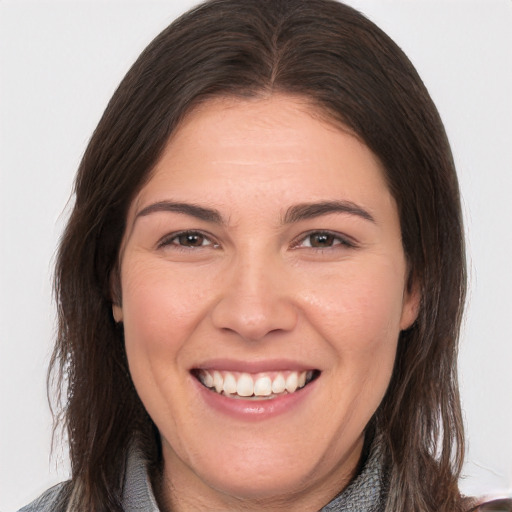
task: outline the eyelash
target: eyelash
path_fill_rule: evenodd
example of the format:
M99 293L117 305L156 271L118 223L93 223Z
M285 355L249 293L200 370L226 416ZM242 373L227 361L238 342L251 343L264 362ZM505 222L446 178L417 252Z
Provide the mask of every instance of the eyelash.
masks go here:
M335 249L338 245L342 248L353 248L357 247L355 242L347 237L340 234L339 233L326 230L315 230L302 235L291 244L292 249L301 249L303 248L321 251ZM323 247L316 247L311 244L311 238L315 236L320 237L327 237L330 241L331 245ZM310 240L309 245L305 246L301 245L308 239Z
M172 246L179 250L185 250L198 249L210 246L214 248L218 248L219 244L212 240L212 237L200 231L188 230L190 231L182 231L170 234L166 236L158 243L157 248L163 248L168 246ZM206 244L196 245L186 245L182 243L176 243L174 242L182 237L195 237L202 238L204 242L210 242Z
M357 246L355 242L338 233L325 230L322 231L318 230L303 234L292 242L290 246L293 249L299 249L304 248L322 251L332 249L338 246L345 248L354 248ZM172 246L180 250L188 250L209 247L217 248L221 246L213 240L211 236L200 231L189 230L173 233L163 238L158 244L158 248L162 248L168 246ZM181 237L197 237L202 239L201 245L188 245L181 243L176 243ZM320 237L325 237L330 245L315 247L310 240L315 236ZM309 245L302 245L309 238ZM205 244L203 242L210 242Z

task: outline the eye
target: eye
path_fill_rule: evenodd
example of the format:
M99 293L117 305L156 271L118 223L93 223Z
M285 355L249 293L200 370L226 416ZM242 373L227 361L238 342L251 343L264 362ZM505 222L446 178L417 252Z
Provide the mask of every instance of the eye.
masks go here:
M351 247L355 247L355 244L347 238L337 233L326 231L314 231L316 232L311 232L302 237L292 244L292 248L302 248L325 249L332 248L338 246Z
M202 233L197 231L182 231L184 232L174 233L167 236L159 242L158 247L164 247L175 246L178 248L197 248L210 246L215 248L219 245L212 241L209 237Z

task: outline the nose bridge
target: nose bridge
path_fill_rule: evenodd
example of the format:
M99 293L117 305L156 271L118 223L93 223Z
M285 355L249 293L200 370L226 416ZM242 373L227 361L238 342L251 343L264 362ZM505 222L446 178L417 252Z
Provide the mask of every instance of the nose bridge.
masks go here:
M225 330L235 332L243 338L249 340L259 340L269 333L277 331L289 331L295 326L297 319L297 313L290 290L286 279L282 260L278 253L270 251L266 248L253 246L237 252L227 273L227 278L222 285L222 293L212 312L213 321L216 327Z

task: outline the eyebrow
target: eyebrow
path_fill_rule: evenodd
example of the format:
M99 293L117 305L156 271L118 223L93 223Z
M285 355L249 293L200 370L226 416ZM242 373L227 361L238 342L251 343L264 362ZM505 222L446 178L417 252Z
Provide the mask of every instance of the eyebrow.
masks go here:
M160 201L144 208L136 214L136 219L157 212L173 212L187 215L208 222L219 224L226 224L219 211L215 209L203 207L190 203L186 203L166 201Z
M329 214L336 213L343 213L360 217L375 224L375 219L369 212L353 202L344 200L335 200L313 203L298 204L291 207L287 210L284 216L283 223L286 224L295 223L304 220L310 219Z
M283 224L289 224L330 214L337 213L343 213L358 216L373 223L376 223L372 215L366 210L351 201L341 200L334 200L311 203L303 203L292 206L287 209L282 221ZM217 224L227 224L218 210L189 203L166 201L161 201L147 206L136 214L136 219L157 212L174 212L194 217L200 220Z

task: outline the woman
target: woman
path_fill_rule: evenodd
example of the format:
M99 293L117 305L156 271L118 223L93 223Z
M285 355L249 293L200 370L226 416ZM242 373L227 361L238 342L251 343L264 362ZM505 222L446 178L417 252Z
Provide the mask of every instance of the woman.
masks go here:
M206 3L171 24L143 53L116 91L85 152L76 181L76 202L60 247L56 279L60 325L52 367L69 380L65 418L70 444L73 478L25 510L329 510L454 511L467 507L456 486L465 450L456 375L456 346L465 290L464 248L457 179L442 123L424 86L406 56L380 29L349 7L326 0L299 1L225 0Z

